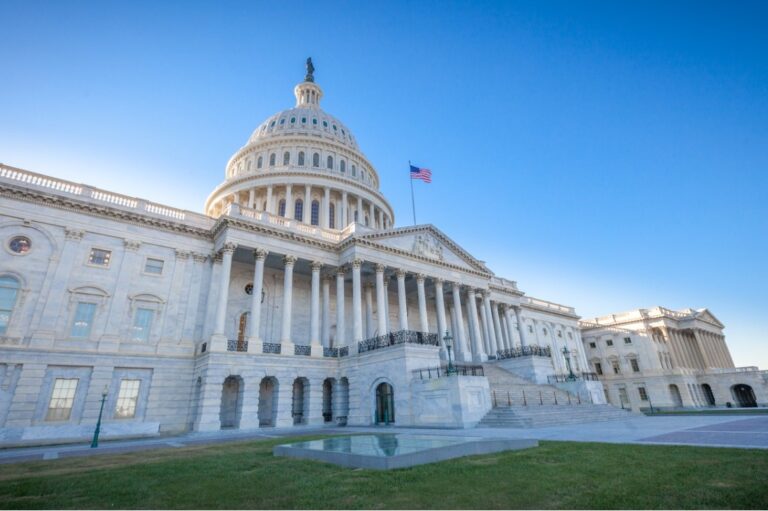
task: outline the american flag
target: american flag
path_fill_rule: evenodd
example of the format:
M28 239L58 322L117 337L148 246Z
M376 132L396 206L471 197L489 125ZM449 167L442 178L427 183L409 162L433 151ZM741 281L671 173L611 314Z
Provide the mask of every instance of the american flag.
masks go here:
M410 165L410 173L411 179L418 179L422 180L426 183L431 183L431 174L432 176L431 170L425 168L421 168Z

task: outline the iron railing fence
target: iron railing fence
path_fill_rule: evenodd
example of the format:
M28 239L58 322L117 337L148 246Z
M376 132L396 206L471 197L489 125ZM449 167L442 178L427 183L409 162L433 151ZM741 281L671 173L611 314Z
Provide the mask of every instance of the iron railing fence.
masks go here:
M552 384L555 383L561 383L571 381L598 381L598 377L596 373L590 372L575 372L572 374L556 374L548 376L548 383Z
M227 340L227 351L234 352L248 352L248 341L234 340Z
M482 365L472 365L456 364L449 369L447 365L445 365L438 367L430 367L413 370L414 377L418 376L421 380L430 379L443 378L453 376L484 376L484 371Z
M358 343L358 353L362 353L400 344L413 344L439 346L438 334L406 330L399 331L367 339Z
M550 347L544 347L536 345L528 345L517 347L512 349L500 350L497 353L497 359L501 359L516 358L530 356L548 357L551 358L551 351Z
M349 352L349 346L344 346L342 347L338 347L330 348L324 347L323 352L323 356L326 357L338 358L348 356Z
M279 343L263 343L263 345L262 352L266 354L281 354L281 344Z

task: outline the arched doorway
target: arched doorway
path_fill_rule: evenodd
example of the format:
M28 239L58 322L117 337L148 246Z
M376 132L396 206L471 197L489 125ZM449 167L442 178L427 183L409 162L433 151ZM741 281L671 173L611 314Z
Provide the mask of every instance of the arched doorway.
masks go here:
M259 390L259 406L258 410L259 426L274 426L276 421L278 392L278 382L276 378L272 377L264 377L260 383Z
M702 389L708 405L711 406L715 406L715 403L716 404L714 395L710 385L706 384L702 384Z
M683 406L682 398L678 387L674 384L670 384L669 389L671 396L672 402L674 407L678 408Z
M394 397L393 388L389 383L383 382L376 387L376 416L375 420L376 424L387 424L395 422Z
M333 378L326 378L323 383L323 408L322 410L324 422L328 423L333 421L333 388L335 381Z
M293 383L292 416L294 425L306 424L308 419L309 411L309 381L305 378L296 378Z
M243 390L242 379L238 376L228 376L223 383L220 413L220 423L222 429L236 429L239 427L241 406L242 402L242 388Z
M754 391L751 386L744 384L738 384L733 386L731 390L734 398L739 407L756 407L757 403Z

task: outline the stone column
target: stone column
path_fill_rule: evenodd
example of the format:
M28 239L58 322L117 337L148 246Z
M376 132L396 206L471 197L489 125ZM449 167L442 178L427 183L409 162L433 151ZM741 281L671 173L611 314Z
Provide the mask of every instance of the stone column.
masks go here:
M292 184L287 184L286 187L286 195L285 204L286 202L285 218L294 219L294 206L292 192Z
M346 346L345 333L346 326L345 323L345 288L344 284L345 272L344 266L337 269L336 284L336 306L337 324L336 335L334 343L334 347Z
M358 196L357 199L357 210L356 208L358 218L357 222L364 225L364 220L363 201L361 196Z
M398 269L396 273L398 290L398 308L399 330L408 330L407 305L405 285L405 280L406 272L400 269Z
M504 349L504 338L499 316L498 311L498 304L494 302L490 305L491 309L493 323L497 347L497 351L500 351Z
M211 341L211 350L216 351L226 351L227 347L227 341L225 329L226 321L226 314L231 271L231 267L233 254L236 247L235 243L225 243L221 249L222 257L222 266L220 278L219 293L214 326L214 332Z
M266 197L266 211L271 214L274 214L273 201L273 187L274 186L271 185L267 186Z
M353 324L353 344L363 340L361 290L361 269L362 261L356 258L352 263L352 285L353 287L352 292Z
M421 274L418 274L416 279L417 283L418 302L420 321L420 332L429 333L425 290L425 275Z
M507 330L507 333L509 341L509 349L515 349L517 344L520 342L516 342L515 329L515 324L513 317L514 312L512 307L508 305L505 309L505 314ZM519 338L519 332L518 335Z
M321 342L323 347L330 348L330 276L325 276L322 280L322 314L321 337Z
M478 289L478 293L480 296L480 304L479 308L480 318L480 326L482 334L482 345L487 355L492 355L493 352L490 340L490 335L489 320L483 297L483 292Z
M488 338L488 343L490 347L491 356L496 356L498 349L495 326L494 324L491 304L490 297L490 293L486 291L483 294L483 303L487 320Z
M328 229L330 226L330 206L331 202L330 197L330 188L325 186L324 191L324 196L322 212L322 222L321 224L323 228Z
M441 356L445 356L446 345L443 339L447 332L447 328L443 290L443 279L436 278L434 281L436 295L435 298L437 321L438 337L441 349Z
M521 347L523 347L528 345L527 339L527 335L524 323L523 323L520 312L520 307L514 307L514 312L516 317L516 321L518 326L518 332L520 337L520 341Z
M369 220L370 218L369 226L375 228L375 207L374 205L371 201L369 204Z
M254 209L255 195L255 189L251 188L249 191L248 206L250 209Z
M305 197L304 201L302 217L302 221L307 224L311 224L311 189L311 185L305 185Z
M320 271L322 267L322 263L314 260L311 264L311 285L310 308L310 336L311 356L322 357L322 346L320 340Z
M388 287L389 285L389 279L385 277L384 282L385 306L386 331L386 333L390 333L391 324L390 321L389 297Z
M291 330L292 310L292 300L293 272L294 266L297 259L295 256L287 255L284 258L284 289L283 296L282 319L281 333L280 340L282 345L282 354L293 355L293 346Z
M373 319L373 284L366 282L363 287L364 291L365 309L366 333L366 337L370 338L374 337L376 329Z
M483 348L480 329L478 321L478 314L476 300L477 300L476 291L470 288L468 291L468 304L474 343L473 348L473 362L483 362L487 360L487 356Z
M711 360L711 357L707 355L709 351L705 340L705 332L698 329L692 329L698 350L702 359L703 365L703 369L715 367Z
M348 194L345 190L342 193L341 216L341 221L338 227L339 229L343 229L349 224L348 205Z
M261 315L261 304L263 285L263 278L265 261L268 251L261 249L254 250L255 263L251 301L250 318L248 345L248 352L261 353L262 341L259 336Z
M452 283L452 291L454 315L457 326L454 336L455 353L457 358L465 362L471 359L467 352L467 345L464 328L464 322L462 308L460 287L458 283Z
M387 327L384 285L384 276L385 266L382 264L377 264L375 269L376 273L377 312L378 326L378 335L385 335L387 332Z

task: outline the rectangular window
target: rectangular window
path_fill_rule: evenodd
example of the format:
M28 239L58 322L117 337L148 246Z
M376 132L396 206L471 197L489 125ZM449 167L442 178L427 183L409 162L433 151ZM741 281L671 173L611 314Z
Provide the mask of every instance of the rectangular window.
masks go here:
M607 340L606 343L607 346L613 346L613 340Z
M627 344L631 344L632 342L630 337L625 337L624 339L624 343Z
M125 379L121 381L115 411L115 418L132 418L135 416L141 380L137 379Z
M78 378L65 379L63 378L56 378L54 384L45 421L64 421L69 420L78 383Z
M596 348L596 343L594 342L590 342L589 344L590 348Z
M638 387L638 390L640 398L643 401L648 401L648 396L645 387Z
M533 333L534 331L533 326L531 325L529 325L528 328L529 333Z
M639 365L637 359L630 359L630 362L633 372L640 372Z
M86 338L90 336L91 330L96 309L96 304L85 302L78 302L71 329L71 337Z
M159 259L147 258L146 261L144 271L146 273L161 275L163 270L164 261Z
M133 327L133 340L145 342L148 341L154 314L154 310L145 308L138 308L135 313Z
M596 374L601 375L603 374L602 366L601 363L597 362L595 364L595 370Z
M612 362L612 367L615 374L620 374L620 366L618 362L617 361L613 361L615 362Z
M111 251L102 249L92 248L90 254L88 263L92 265L103 266L109 266L111 255Z

